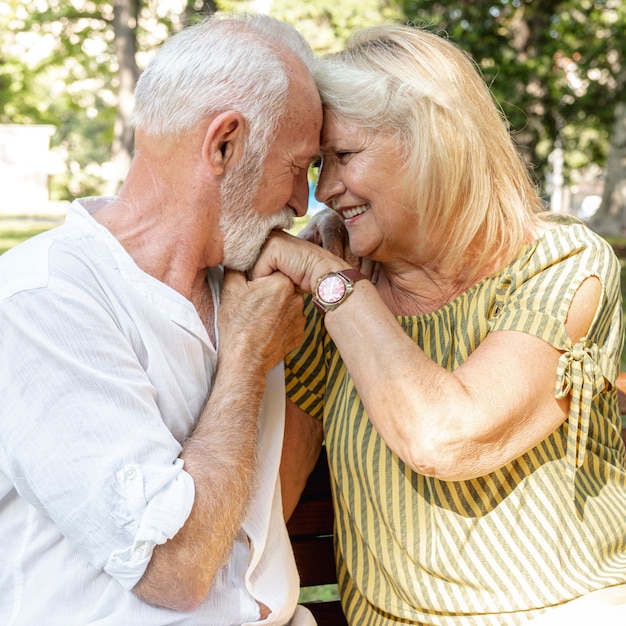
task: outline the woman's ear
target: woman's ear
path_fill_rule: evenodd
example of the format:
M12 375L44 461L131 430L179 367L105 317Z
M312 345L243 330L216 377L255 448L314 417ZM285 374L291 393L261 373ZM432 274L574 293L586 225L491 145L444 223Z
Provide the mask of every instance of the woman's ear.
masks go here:
M203 145L203 157L214 175L219 176L223 174L227 166L236 163L243 154L245 135L245 124L242 115L235 111L230 110L217 115L208 126Z

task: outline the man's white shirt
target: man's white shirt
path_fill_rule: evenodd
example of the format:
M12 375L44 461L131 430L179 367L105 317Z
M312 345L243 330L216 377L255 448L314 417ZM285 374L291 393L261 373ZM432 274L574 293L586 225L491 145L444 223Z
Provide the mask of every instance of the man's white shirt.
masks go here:
M190 514L195 488L178 455L209 395L218 354L192 304L180 294L139 269L118 241L88 214L110 199L93 198L73 202L63 226L38 236L0 256L0 508L0 623L4 625L170 625L238 626L250 623L287 624L296 608L299 583L288 535L283 521L278 476L284 421L284 386L282 365L270 372L260 422L259 475L250 509L231 556L204 603L195 611L182 613L149 606L129 591L144 573L154 547L175 535ZM223 274L218 267L209 274L216 317ZM258 600L273 610L269 618L259 623ZM315 623L298 607L303 624Z

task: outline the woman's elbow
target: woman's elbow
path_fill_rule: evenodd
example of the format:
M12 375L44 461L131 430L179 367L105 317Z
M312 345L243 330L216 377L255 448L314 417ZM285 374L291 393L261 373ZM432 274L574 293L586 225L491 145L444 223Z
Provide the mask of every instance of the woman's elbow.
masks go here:
M481 475L479 459L479 455L467 441L461 441L455 438L445 438L440 436L426 441L422 440L419 444L413 446L400 455L408 466L416 473L444 481L454 481L467 480Z

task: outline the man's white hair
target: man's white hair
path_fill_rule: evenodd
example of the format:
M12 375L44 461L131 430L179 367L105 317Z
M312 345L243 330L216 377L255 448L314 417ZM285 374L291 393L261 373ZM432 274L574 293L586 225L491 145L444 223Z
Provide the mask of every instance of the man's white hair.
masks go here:
M314 56L309 45L293 26L261 14L222 14L218 13L178 33L165 42L140 77L135 92L136 101L133 116L133 125L150 136L178 135L190 129L208 115L228 110L237 110L243 116L250 129L248 149L257 157L263 157L286 109L289 86L288 70L284 58L289 52L299 58L307 67L313 68Z

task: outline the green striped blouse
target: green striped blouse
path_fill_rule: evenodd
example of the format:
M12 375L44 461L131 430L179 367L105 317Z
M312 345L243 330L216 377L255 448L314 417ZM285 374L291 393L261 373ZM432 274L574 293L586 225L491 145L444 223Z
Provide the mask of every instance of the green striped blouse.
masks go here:
M489 333L507 328L539 336L562 352L555 378L555 395L571 397L569 417L561 427L532 450L493 473L469 481L443 481L415 473L390 451L370 423L350 376L316 309L307 301L306 341L287 360L287 395L312 416L323 419L336 515L336 553L342 602L351 626L385 626L393 624L420 624L458 626L523 624L548 608L592 590L626 582L626 454L620 438L621 423L614 386L623 338L619 263L609 246L582 224L560 216L562 223L522 251L516 260L498 274L485 279L442 308L427 315L397 317L404 330L432 359L450 371L461 365ZM585 341L572 345L563 328L569 305L580 283L590 276L597 276L603 284L602 302Z

